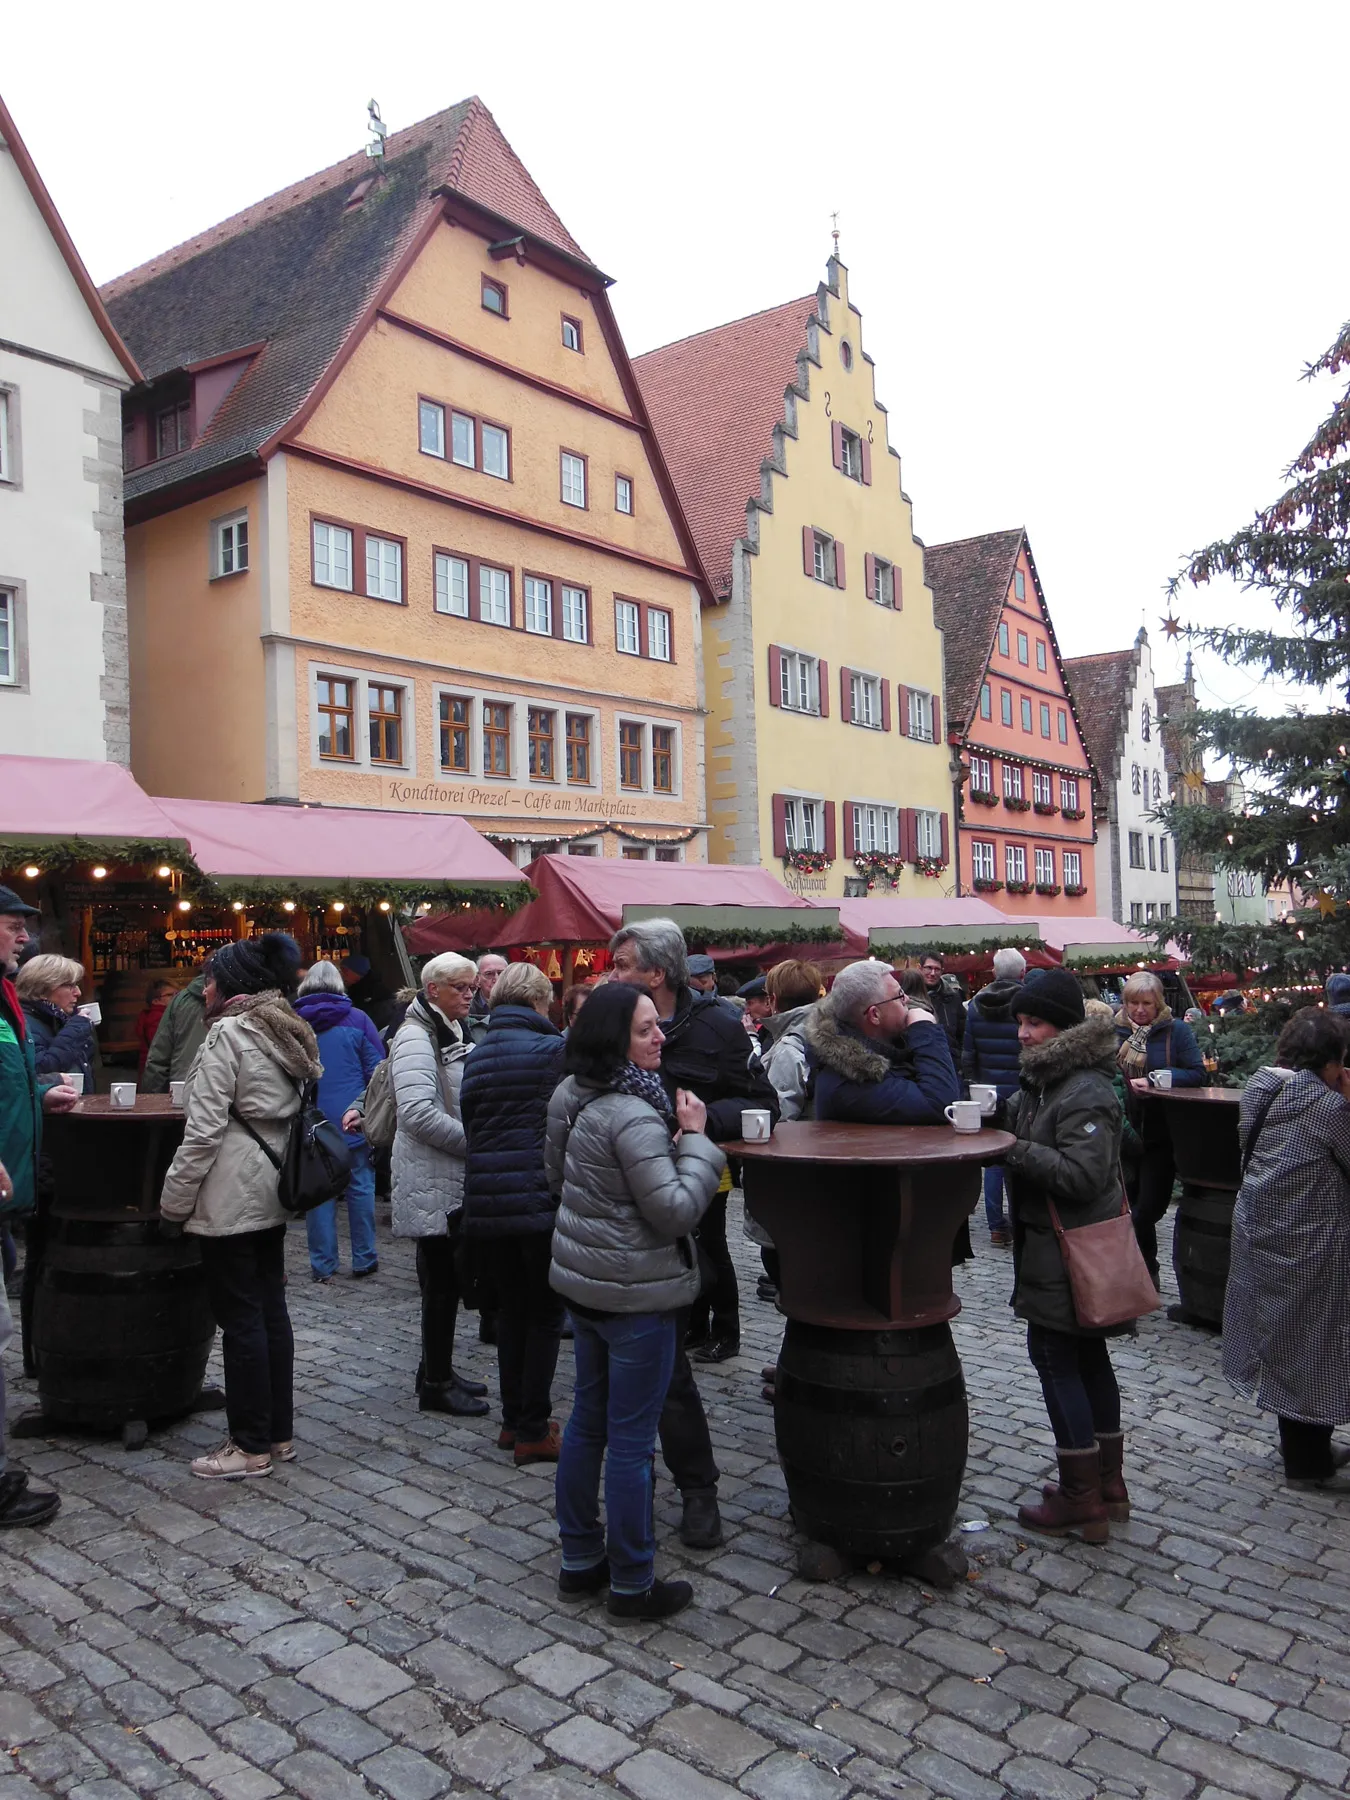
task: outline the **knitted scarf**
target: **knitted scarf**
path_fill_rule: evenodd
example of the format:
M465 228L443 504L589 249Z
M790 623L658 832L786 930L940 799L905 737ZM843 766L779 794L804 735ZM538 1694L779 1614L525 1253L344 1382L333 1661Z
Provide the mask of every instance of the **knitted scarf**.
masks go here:
M277 1061L293 1079L316 1080L322 1072L316 1037L310 1025L300 1017L276 989L257 994L241 994L232 997L216 1008L214 1018L247 1015L251 1026L270 1042Z
M641 1069L631 1061L627 1061L619 1069L609 1084L612 1091L640 1098L652 1105L669 1125L674 1124L674 1110L658 1072Z
M1164 1004L1154 1019L1146 1024L1134 1027L1127 1038L1122 1041L1117 1052L1117 1063L1127 1080L1144 1076L1147 1071L1147 1045L1150 1034L1160 1025L1170 1026L1173 1016L1169 1007Z

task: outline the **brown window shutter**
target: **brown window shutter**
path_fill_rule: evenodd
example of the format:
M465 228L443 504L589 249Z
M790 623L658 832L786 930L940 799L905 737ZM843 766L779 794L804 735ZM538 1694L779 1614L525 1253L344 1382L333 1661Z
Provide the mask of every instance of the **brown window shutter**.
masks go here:
M838 421L833 421L831 425L833 467L837 469L842 469L843 461L843 427Z
M947 814L943 812L940 818L940 850L941 860L944 865L948 864L950 859L949 838L949 823Z
M891 684L889 680L882 679L880 684L881 696L881 725L883 732L889 733L891 729Z
M786 798L781 794L774 794L771 798L773 845L773 854L777 857L784 857L787 851L786 834Z
M901 851L904 861L914 861L917 855L917 827L916 808L904 808L901 812Z
M845 858L852 858L856 853L856 847L854 825L854 802L846 800L842 803L843 813L843 835L844 845L843 854Z
M781 706L781 676L782 654L778 646L770 645L768 654L769 660L769 705L776 707Z
M898 564L892 564L892 606L897 611L903 609L903 595L901 570Z
M872 479L871 456L871 446L865 438L860 438L862 476L863 485L871 485Z
M933 735L935 743L943 743L942 731L941 700L935 693L931 700Z
M836 856L836 806L834 801L828 799L824 804L824 853L828 859L834 860Z
M818 659L818 680L819 714L822 718L830 717L829 696L829 666L827 661L823 659Z
M876 599L876 573L875 558L872 553L866 552L864 560L864 576L865 596L870 599Z
M814 546L815 534L813 528L805 525L802 532L803 548L803 561L804 571L807 576L814 578Z
M899 711L898 731L901 736L910 736L910 716L909 697L910 691L907 686L897 684L897 704Z
M840 673L840 715L843 722L852 723L853 719L851 703L851 680L852 672L849 668L841 666Z
M845 556L844 547L841 542L835 539L835 586L842 591L846 587L845 574Z

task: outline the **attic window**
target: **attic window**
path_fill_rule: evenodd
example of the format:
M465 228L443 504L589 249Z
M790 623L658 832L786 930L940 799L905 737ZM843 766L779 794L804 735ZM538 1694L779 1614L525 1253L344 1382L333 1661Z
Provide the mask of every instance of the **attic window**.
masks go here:
M851 369L853 357L852 349L848 339L843 339L840 344L840 356L843 367L846 371Z
M360 180L349 193L345 204L344 211L353 209L359 206L371 189L376 178L373 174Z
M483 308L504 318L508 317L507 289L504 285L491 280L484 275L481 285L481 303Z

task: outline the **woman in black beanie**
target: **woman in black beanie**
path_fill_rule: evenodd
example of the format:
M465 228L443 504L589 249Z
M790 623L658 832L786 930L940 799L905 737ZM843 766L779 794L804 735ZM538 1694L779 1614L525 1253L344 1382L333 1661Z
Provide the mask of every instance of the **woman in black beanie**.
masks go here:
M273 1460L292 1461L293 1339L284 1288L285 1214L279 1202L277 1170L257 1140L260 1136L278 1156L282 1151L305 1083L321 1073L314 1032L291 1008L301 958L297 943L285 934L271 933L225 946L214 957L204 994L208 1032L185 1083L186 1130L160 1193L161 1217L198 1238L211 1306L221 1331L229 1437L219 1449L192 1462L191 1473L203 1479L233 1480L268 1475Z
M1129 1327L1087 1328L1080 1326L1050 1211L1053 1205L1065 1230L1109 1219L1121 1212L1123 1191L1119 1159L1124 1114L1114 1085L1116 1033L1110 1018L1086 1018L1082 990L1072 972L1056 969L1033 972L1007 1001L1019 1027L1020 1091L1004 1103L1001 1117L1018 1140L1006 1155L1005 1171L1012 1202L1015 1282L1013 1309L1027 1324L1028 1353L1040 1381L1056 1444L1060 1482L1045 1486L1042 1504L1018 1508L1022 1525L1054 1536L1078 1532L1088 1543L1106 1541L1109 1519L1128 1520L1129 1504L1122 1473L1123 1444L1119 1392L1105 1340Z

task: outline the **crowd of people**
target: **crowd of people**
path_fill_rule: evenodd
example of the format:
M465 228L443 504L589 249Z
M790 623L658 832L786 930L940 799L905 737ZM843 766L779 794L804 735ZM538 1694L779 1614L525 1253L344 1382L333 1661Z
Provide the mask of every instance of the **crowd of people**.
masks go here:
M200 1479L246 1480L294 1457L293 1362L277 1164L307 1099L344 1132L350 1165L345 1201L352 1278L376 1275L375 1162L388 1142L393 1233L413 1240L421 1303L421 1356L411 1384L421 1410L472 1418L491 1412L487 1389L455 1362L460 1309L477 1309L498 1353L499 1447L519 1465L555 1464L563 1599L601 1593L616 1618L662 1619L690 1603L690 1585L654 1576L653 1469L657 1445L681 1498L680 1537L691 1548L720 1544L719 1474L694 1368L740 1353L740 1295L726 1230L734 1170L723 1147L742 1138L742 1113L896 1126L939 1125L951 1103L977 1089L1013 1142L983 1179L990 1245L1012 1250L1012 1298L1053 1433L1059 1477L1017 1515L1027 1529L1099 1542L1129 1513L1120 1396L1108 1344L1134 1323L1085 1324L1064 1255L1064 1234L1131 1215L1142 1263L1158 1286L1157 1225L1171 1199L1174 1171L1161 1109L1142 1104L1151 1076L1180 1087L1206 1080L1195 1036L1152 973L1131 975L1113 1008L1064 969L1031 969L1015 948L995 953L992 981L968 1002L935 953L908 971L874 959L846 965L829 986L811 961L783 961L730 998L720 995L711 958L690 956L678 925L653 918L616 933L605 978L562 995L534 964L439 954L378 1026L351 998L349 972L322 961L303 973L296 941L276 932L221 947L195 981L160 1008L145 1060L145 1085L183 1081L186 1129L161 1194L162 1229L195 1237L223 1343L228 1439L190 1466ZM1325 1485L1341 1462L1331 1432L1350 1417L1345 1285L1350 1247L1350 1026L1339 989L1328 1007L1298 1013L1241 1100L1242 1170L1225 1325L1224 1370L1236 1388L1276 1416L1288 1480ZM88 1063L92 1029L78 1011L81 966L51 953L21 959L33 910L0 888L0 1209L31 1208L43 1115L73 1105L77 1090L59 1077ZM4 1465L0 1447L0 1525L42 1523L60 1502ZM331 1283L341 1264L336 1201L305 1215L312 1279ZM761 1249L761 1297L776 1296L781 1271L769 1235L746 1213L745 1229ZM566 1427L552 1413L563 1336L572 1337L575 1375Z

